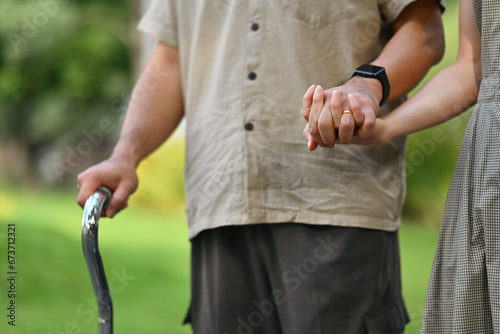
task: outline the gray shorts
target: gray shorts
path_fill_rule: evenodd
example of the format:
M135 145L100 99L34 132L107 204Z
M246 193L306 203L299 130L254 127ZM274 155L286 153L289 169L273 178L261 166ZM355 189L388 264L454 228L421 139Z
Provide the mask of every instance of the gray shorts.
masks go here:
M409 320L401 294L398 233L358 228L310 225L293 223L222 227L202 232L192 240L191 259L191 306L185 321L191 323L195 334L237 334L284 333L288 334L321 333L356 334L401 334Z

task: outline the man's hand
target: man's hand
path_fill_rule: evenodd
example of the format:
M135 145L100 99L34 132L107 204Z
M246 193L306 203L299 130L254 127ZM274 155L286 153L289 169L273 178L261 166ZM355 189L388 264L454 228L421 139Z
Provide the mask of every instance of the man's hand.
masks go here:
M382 88L377 79L354 77L342 86L332 88L326 91L322 90L321 86L311 86L304 96L301 113L308 123L304 131L304 137L308 142L309 150L313 150L319 145L325 147L333 148L337 140L343 144L351 143L353 136L367 138L371 135L379 109L379 101L382 97ZM343 113L349 109L352 113Z
M101 186L105 186L114 191L112 200L104 215L112 219L118 212L127 207L127 202L130 195L137 189L138 183L138 178L134 167L125 161L118 158L111 158L89 168L78 175L78 187L79 191L77 203L83 208L88 197Z
M114 191L112 199L104 215L112 219L119 211L127 207L127 203L129 196L138 188L138 178L134 166L125 159L112 157L92 167L78 175L78 187L79 191L77 202L83 209L87 198L101 186L105 186Z

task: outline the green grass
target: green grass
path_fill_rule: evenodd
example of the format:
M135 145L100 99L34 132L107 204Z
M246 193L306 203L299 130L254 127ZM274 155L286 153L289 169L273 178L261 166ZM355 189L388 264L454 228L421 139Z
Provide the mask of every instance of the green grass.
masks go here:
M11 196L11 218L0 215L0 245L5 245L6 222L16 223L17 290L17 324L15 328L9 328L2 313L1 333L97 333L97 317L93 308L95 304L92 288L81 248L81 209L75 205L73 194L41 194L29 195L24 193ZM102 220L100 226L100 247L113 296L115 313L115 332L120 333L189 333L188 328L182 327L181 323L189 302L189 260L187 232L183 216L179 214L156 214L139 210L128 210L113 220ZM0 285L2 309L7 302L5 280L1 279ZM0 266L2 274L6 272L5 250L2 248ZM122 276L124 271L127 277L120 282L116 277Z
M3 311L0 333L34 333L38 334L97 333L97 320L93 292L81 249L81 209L74 204L75 193L0 192L1 205L0 210L0 272L6 273L6 223L15 223L17 236L16 245L17 269L17 312L16 327L7 326ZM101 251L112 291L115 310L115 333L190 333L190 328L181 325L189 302L189 246L185 221L182 212L165 213L129 208L112 220L102 219L100 227L100 239ZM406 333L418 333L422 316L427 282L437 237L437 229L416 224L405 224L400 233L401 245L404 295L413 321L408 327ZM0 301L3 310L7 302L5 281L3 274L0 283ZM115 273L124 271L129 278L117 282Z

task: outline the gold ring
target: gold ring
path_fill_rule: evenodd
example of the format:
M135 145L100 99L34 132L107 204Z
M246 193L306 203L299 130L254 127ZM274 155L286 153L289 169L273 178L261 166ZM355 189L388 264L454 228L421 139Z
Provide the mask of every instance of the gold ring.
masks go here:
M348 110L345 110L341 113L344 114L351 114L352 116L352 111Z

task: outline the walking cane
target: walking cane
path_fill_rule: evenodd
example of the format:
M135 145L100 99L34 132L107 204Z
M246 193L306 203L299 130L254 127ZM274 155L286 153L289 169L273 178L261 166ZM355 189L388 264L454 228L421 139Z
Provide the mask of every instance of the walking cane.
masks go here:
M82 227L82 244L84 256L86 260L91 280L98 305L99 321L99 334L113 334L113 312L112 301L98 245L98 228L101 211L106 209L111 200L112 192L108 188L100 187L86 201L83 212Z

